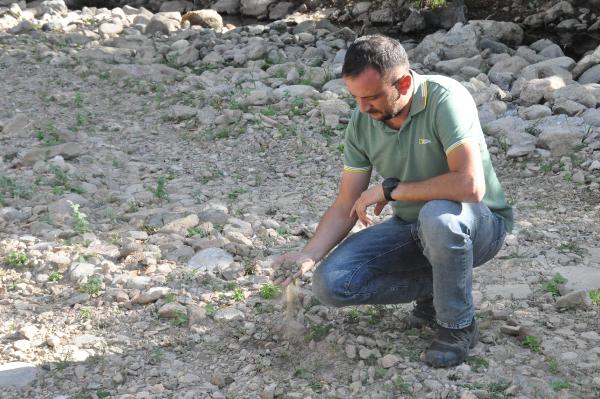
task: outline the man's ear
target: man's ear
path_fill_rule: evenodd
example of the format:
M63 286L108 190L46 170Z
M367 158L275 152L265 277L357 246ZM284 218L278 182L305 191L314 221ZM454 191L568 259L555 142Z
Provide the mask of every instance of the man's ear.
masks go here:
M410 88L411 87L412 79L412 74L408 73L397 81L396 86L397 90L402 94L406 94Z

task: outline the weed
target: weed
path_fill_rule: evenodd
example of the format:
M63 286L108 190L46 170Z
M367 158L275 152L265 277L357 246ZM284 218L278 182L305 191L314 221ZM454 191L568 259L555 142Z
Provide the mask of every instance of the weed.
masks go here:
M344 143L340 143L336 148L339 153L342 154L343 154L345 150L345 146Z
M310 388L315 392L318 393L322 391L323 387L321 382L314 380L309 383L308 386Z
M208 236L208 232L204 229L201 227L189 227L187 231L187 237L194 237L203 238Z
M171 303L175 301L176 297L175 293L169 292L163 298L164 303Z
M76 92L73 102L73 105L77 108L81 108L83 104L83 100L80 92Z
M3 203L2 198L4 196L8 196L16 198L30 199L33 194L33 187L19 183L12 179L4 176L0 176L0 203Z
M541 130L536 123L533 123L533 124L526 128L525 131L525 132L537 137L538 136L539 136L542 131Z
M589 296L593 304L600 306L600 289L596 289L598 290L593 290L589 291Z
M73 227L77 233L82 234L90 231L89 226L89 222L87 219L87 215L79 210L80 205L69 201L72 211Z
M275 307L271 304L263 304L259 302L254 303L254 308L257 314L267 314L274 313L275 311Z
M176 311L174 321L173 321L176 326L181 327L186 326L189 322L189 317L184 312L180 311Z
M572 174L568 173L565 173L563 176L563 180L566 182L571 182L573 181L573 177Z
M582 248L576 243L572 241L568 241L570 242L562 243L558 248L559 252L564 253L574 253L580 256L583 256L586 252L584 248Z
M563 277L560 273L556 273L551 280L548 281L543 284L543 288L545 292L551 293L554 297L560 296L560 292L558 286L567 282L567 279Z
M170 176L160 176L158 179L156 188L148 188L148 192L149 191L154 194L155 197L161 200L168 200L169 196L167 191L166 188L168 181L172 179Z
M80 317L83 319L91 319L92 317L92 309L89 307L82 307L79 312Z
M80 112L77 112L76 117L76 127L81 127L85 124L86 120L85 116Z
M56 282L60 281L63 277L63 276L60 272L54 271L49 275L48 280L51 282Z
M110 392L106 391L98 390L100 391L96 391L96 396L99 398L104 398L112 396L112 394Z
M29 261L28 257L25 253L16 251L10 251L7 255L5 259L6 264L7 264L12 267L22 267L26 265Z
M163 349L159 347L155 347L150 354L149 359L151 364L158 364L162 358L164 354L164 353Z
M288 230L284 227L278 227L276 230L277 234L281 236L285 236L285 235L289 234Z
M478 356L470 356L472 357L468 357L466 361L471 367L474 372L478 372L483 369L486 369L489 365L489 364L488 360L482 357Z
M547 162L540 164L540 171L545 174L552 172L552 164L548 162Z
M420 360L420 353L418 350L412 349L405 349L400 351L400 355L405 358L409 360L411 362L419 362Z
M96 295L101 291L102 287L102 281L100 277L96 276L91 276L87 281L87 282L83 284L79 287L80 292L87 293L91 295Z
M236 287L233 291L233 296L234 301L239 302L243 301L245 298L244 292L243 291L240 287Z
M103 71L98 74L98 78L101 80L109 80L110 76L110 73L107 71Z
M268 106L266 107L261 109L260 112L263 115L268 116L270 117L275 115L276 113L274 109L270 106Z
M280 291L279 287L271 283L266 283L261 287L260 292L260 296L264 299L271 299L279 295Z
M350 309L346 317L347 317L348 322L353 323L357 323L359 320L361 313L359 309L354 307Z
M53 173L54 177L50 183L53 187L52 189L53 193L57 194L61 194L65 191L69 191L81 194L85 192L81 187L75 186L71 183L71 177L63 170L55 164L50 164L49 167L50 172Z
M58 130L54 124L51 122L46 125L45 129L39 129L35 132L37 139L47 146L52 146L63 143L63 141Z
M552 357L548 357L550 358L547 358L548 371L552 374L557 374L559 369L559 365L558 361L554 358Z
M552 389L557 392L564 389L568 389L572 386L567 382L556 380L558 381L553 381L551 384Z
M382 368L380 367L375 369L374 376L375 379L380 380L385 378L388 372L388 369Z
M231 200L236 200L240 194L242 194L246 192L246 190L242 189L237 189L229 193L228 194L228 198Z
M329 333L331 329L331 325L322 324L318 324L311 327L308 335L307 338L308 341L314 340L315 341L319 341L325 338Z
M420 9L428 8L433 9L434 9L446 6L446 0L415 0L415 6Z
M217 308L214 304L213 304L210 303L205 306L205 309L207 316L212 317L215 315L218 309Z
M409 383L405 382L401 376L398 376L392 380L392 386L394 391L401 394L407 395L411 395L412 393L412 385Z
M521 345L526 348L528 348L532 351L536 353L541 353L541 348L539 340L536 336L528 335L526 336L525 336L521 342Z

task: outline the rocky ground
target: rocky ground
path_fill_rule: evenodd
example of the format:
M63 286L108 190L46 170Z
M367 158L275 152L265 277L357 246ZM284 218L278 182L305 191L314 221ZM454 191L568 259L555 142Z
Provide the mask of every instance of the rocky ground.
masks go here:
M433 332L405 329L408 305L332 309L321 305L310 294L310 276L283 292L270 284L270 262L276 254L302 246L335 195L342 162L343 132L353 103L339 77L344 50L355 37L354 31L300 15L267 24L230 29L219 26L217 13L203 13L203 24L216 23L215 28L202 28L177 13L157 14L131 8L69 12L61 1L51 0L26 10L11 5L0 39L0 398L363 398L597 398L600 394L600 110L600 49L576 60L564 56L559 46L547 40L521 47L523 31L515 24L476 21L407 44L415 70L455 76L473 93L497 171L517 214L516 228L497 258L475 271L474 293L482 339L464 365L444 370L430 369L419 358Z

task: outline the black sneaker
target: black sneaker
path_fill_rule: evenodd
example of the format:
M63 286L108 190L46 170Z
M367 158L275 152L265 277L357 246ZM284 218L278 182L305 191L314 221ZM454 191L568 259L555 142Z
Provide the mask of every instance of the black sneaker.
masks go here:
M411 312L408 316L406 321L408 329L421 329L425 327L435 328L436 326L435 318L436 314L435 309L433 303L433 298L428 298L428 299L416 301L415 306Z
M429 365L436 368L445 367L449 367L457 365L463 362L467 357L470 349L475 347L479 339L479 332L474 319L470 326L460 329L450 329L438 326L436 336L425 353L425 362Z

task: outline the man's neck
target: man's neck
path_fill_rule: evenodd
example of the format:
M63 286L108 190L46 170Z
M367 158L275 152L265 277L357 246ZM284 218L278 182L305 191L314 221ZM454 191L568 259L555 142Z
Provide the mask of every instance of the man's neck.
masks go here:
M407 105L401 110L400 114L389 120L384 122L387 126L393 129L398 130L400 129L409 116L412 103L413 96L411 93L411 97ZM412 86L411 89L412 91Z

